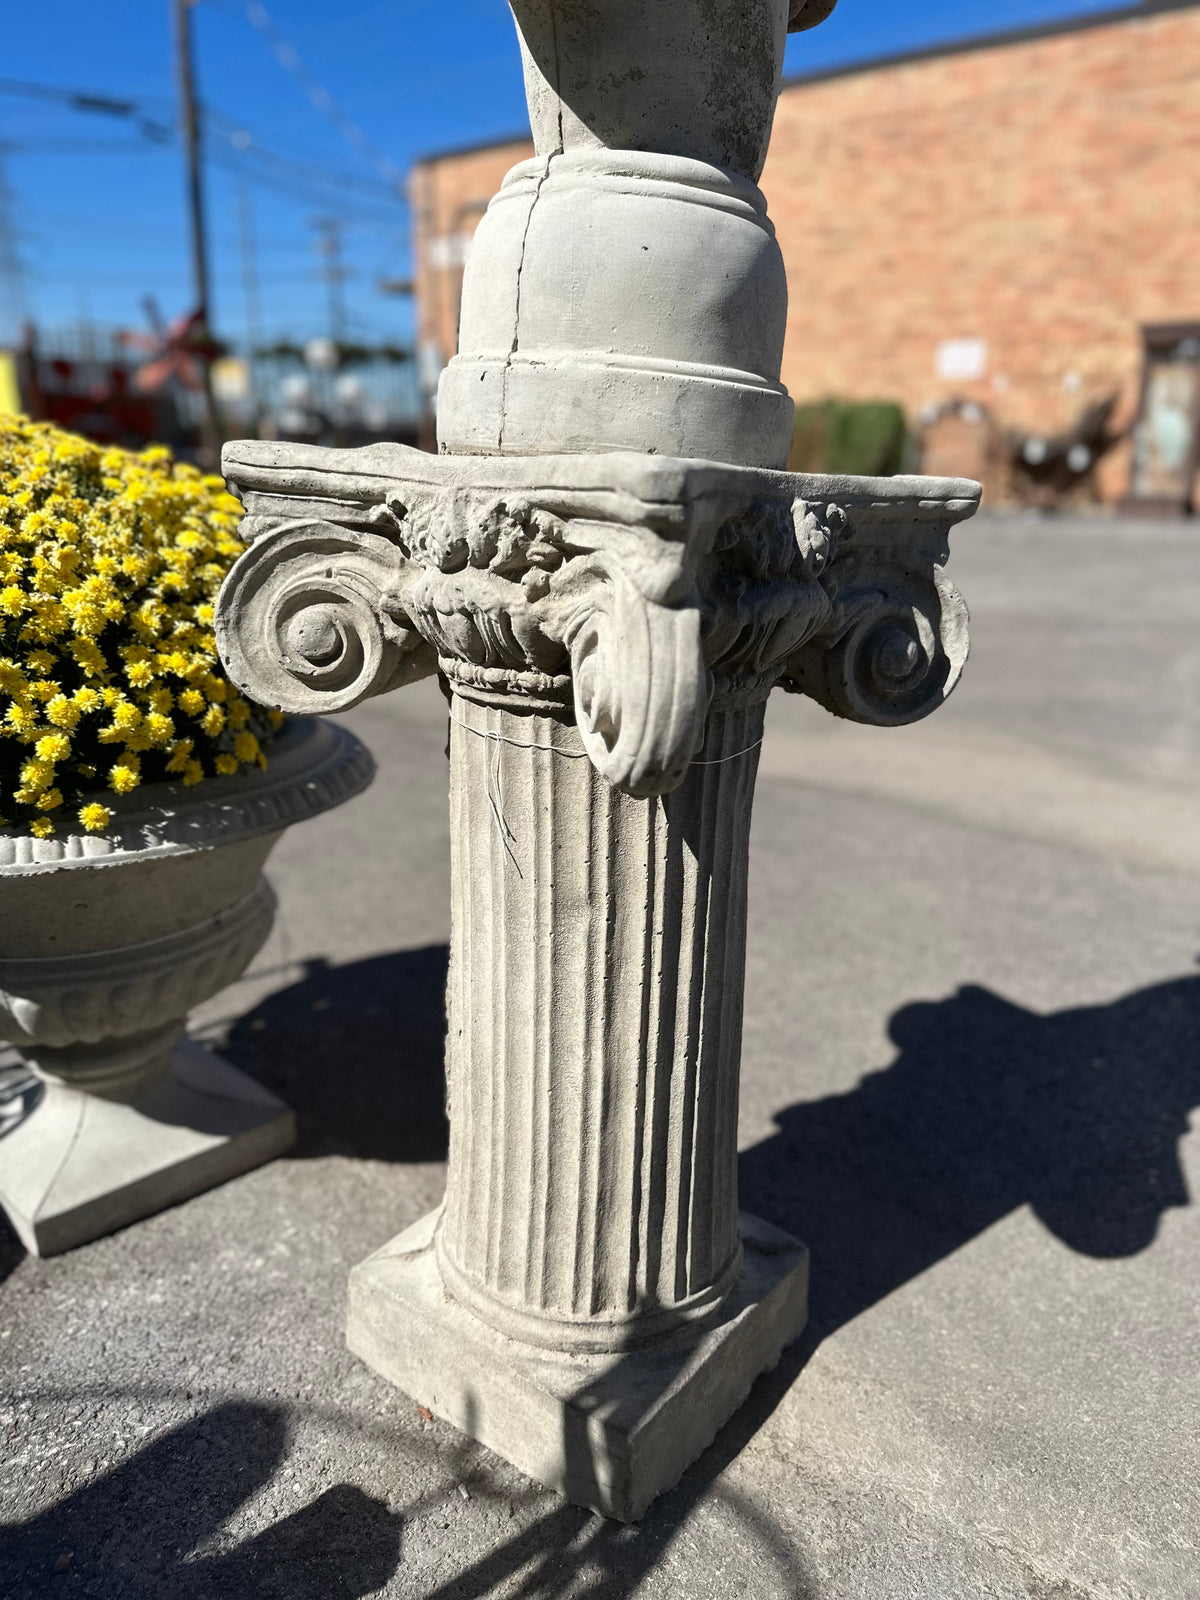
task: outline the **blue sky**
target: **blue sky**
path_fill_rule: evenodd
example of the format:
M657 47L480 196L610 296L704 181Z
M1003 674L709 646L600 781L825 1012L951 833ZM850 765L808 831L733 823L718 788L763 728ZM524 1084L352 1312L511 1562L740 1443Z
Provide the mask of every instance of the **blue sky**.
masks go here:
M384 178L424 151L503 136L526 126L518 55L506 0L261 0L201 0L193 16L201 98L212 113L208 190L216 330L234 342L244 335L246 314L238 217L249 209L256 242L266 336L304 338L326 330L326 291L318 276L315 216L338 216L342 221L350 333L362 339L408 341L411 314L405 301L378 293L380 278L407 276L407 218ZM152 292L167 317L186 309L190 295L178 147L154 131L174 127L170 16L167 0L27 0L6 10L0 94L0 222L5 204L24 268L20 298L42 325L57 329L86 318L105 326L143 327L141 299ZM927 0L922 6L897 6L894 0L843 0L829 23L790 40L786 70L795 74L1005 28L1026 26L1100 9L1095 0ZM56 102L6 91L26 82L135 100L146 134L135 119L78 112ZM364 137L356 149L277 58L288 47ZM0 340L11 336L15 304L0 281Z

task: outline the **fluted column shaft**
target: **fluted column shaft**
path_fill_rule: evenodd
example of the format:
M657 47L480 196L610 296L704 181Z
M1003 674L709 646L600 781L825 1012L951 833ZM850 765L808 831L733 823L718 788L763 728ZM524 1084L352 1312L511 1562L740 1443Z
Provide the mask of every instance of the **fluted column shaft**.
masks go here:
M447 1288L504 1333L557 1348L612 1349L663 1335L718 1306L737 1276L736 1127L744 965L748 835L763 711L761 703L712 714L705 745L677 791L641 800L612 789L585 758L576 729L548 716L524 715L454 697L451 734L452 936L447 1053L452 1148L438 1256Z

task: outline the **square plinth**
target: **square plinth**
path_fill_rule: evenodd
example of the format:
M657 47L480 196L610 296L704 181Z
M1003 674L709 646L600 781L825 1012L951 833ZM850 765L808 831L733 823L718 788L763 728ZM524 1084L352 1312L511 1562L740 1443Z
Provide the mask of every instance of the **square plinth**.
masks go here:
M624 1522L637 1521L658 1494L672 1487L742 1402L757 1376L776 1364L784 1347L802 1331L807 1315L808 1251L796 1239L744 1213L740 1220L745 1258L740 1280L717 1319L669 1343L605 1355L563 1355L517 1342L495 1331L445 1293L432 1247L439 1213L434 1211L352 1270L347 1334L349 1349L423 1405L577 1504Z
M220 1057L186 1040L176 1048L170 1071L133 1103L106 1100L53 1081L32 1092L30 1110L0 1141L0 1203L29 1252L41 1256L55 1254L96 1239L257 1166L288 1149L295 1140L294 1114L275 1096Z

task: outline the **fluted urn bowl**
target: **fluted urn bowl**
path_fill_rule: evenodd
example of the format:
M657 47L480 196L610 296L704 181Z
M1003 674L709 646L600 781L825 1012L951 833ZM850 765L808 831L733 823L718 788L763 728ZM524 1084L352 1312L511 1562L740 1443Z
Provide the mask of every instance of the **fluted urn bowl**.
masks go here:
M42 841L13 829L0 830L0 1038L15 1046L30 1072L10 1096L0 1132L0 1201L27 1247L44 1255L84 1242L258 1164L287 1148L295 1136L292 1114L283 1104L222 1059L183 1038L188 1011L239 977L271 931L275 900L262 868L284 829L339 804L366 788L374 772L371 756L348 730L315 717L290 721L268 748L268 769L187 787L164 782L106 801L115 815L104 834L66 833Z

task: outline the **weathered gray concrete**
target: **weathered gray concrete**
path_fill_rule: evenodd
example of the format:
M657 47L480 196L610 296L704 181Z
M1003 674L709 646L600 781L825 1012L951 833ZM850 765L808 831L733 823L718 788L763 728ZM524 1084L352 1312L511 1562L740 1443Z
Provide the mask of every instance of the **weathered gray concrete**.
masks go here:
M713 1447L637 1528L617 1528L565 1505L441 1423L431 1423L342 1347L347 1270L439 1201L445 1136L436 1063L448 912L443 702L420 686L350 713L381 762L367 796L285 838L273 859L282 916L253 976L208 1009L207 1036L298 1110L297 1153L104 1241L45 1263L5 1246L0 1294L0 1594L97 1597L467 1600L469 1596L921 1600L1191 1600L1200 1589L1197 1214L1200 1144L1186 1120L1200 1100L1200 862L1195 823L1200 792L1200 582L1195 529L979 520L958 537L953 571L972 604L974 653L956 697L929 724L863 731L776 695L762 755L752 850L742 1129L742 1203L812 1246L811 1335L765 1380Z
M44 1256L85 1244L278 1155L293 1143L295 1120L281 1101L218 1055L200 1052L183 1038L189 1013L241 977L270 934L277 901L261 869L285 828L328 810L360 792L374 776L372 758L349 731L326 721L296 720L280 734L270 768L214 781L211 794L169 782L153 785L118 805L102 835L65 831L41 841L18 829L0 830L0 1034L28 1069L20 1078L9 1073L9 1105L0 1157L0 1204L26 1248Z

